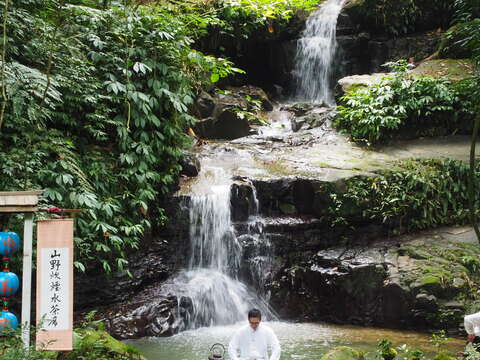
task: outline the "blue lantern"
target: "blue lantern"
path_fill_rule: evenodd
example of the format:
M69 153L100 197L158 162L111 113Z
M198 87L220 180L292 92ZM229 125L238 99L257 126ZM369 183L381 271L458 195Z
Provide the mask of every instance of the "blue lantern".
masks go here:
M0 332L7 330L7 329L14 330L18 327L18 321L16 316L12 313L8 311L2 311L0 315Z
M20 248L20 238L16 233L12 232L0 232L0 255L4 256L8 256Z
M19 287L19 280L16 274L15 274L11 272L0 272L0 297L9 297L15 294L17 291Z

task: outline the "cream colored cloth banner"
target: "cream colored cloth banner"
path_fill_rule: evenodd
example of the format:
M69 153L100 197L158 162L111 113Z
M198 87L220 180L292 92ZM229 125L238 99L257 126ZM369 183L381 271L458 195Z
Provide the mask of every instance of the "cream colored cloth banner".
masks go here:
M52 350L61 351L72 350L73 340L73 219L54 219L37 222L37 293L36 298L37 328L36 350Z

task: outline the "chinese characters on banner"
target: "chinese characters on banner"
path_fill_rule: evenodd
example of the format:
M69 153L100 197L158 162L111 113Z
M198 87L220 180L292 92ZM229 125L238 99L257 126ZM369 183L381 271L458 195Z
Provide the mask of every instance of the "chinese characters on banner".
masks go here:
M55 219L37 222L37 327L42 330L37 332L36 350L72 350L73 340L73 219Z

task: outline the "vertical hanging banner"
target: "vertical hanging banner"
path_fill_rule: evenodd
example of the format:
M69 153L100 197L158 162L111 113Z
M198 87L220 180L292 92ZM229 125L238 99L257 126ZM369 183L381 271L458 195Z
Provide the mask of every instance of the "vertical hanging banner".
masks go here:
M73 219L51 219L37 222L37 293L36 297L37 311L37 327L36 350L52 350L61 351L72 350L73 342Z

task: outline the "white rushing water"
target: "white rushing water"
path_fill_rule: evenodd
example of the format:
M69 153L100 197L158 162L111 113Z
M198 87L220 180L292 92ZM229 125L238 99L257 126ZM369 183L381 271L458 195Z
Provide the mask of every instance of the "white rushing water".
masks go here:
M306 27L297 43L297 49L294 74L296 82L296 86L295 101L310 102L318 104L334 105L334 101L331 84L332 70L332 63L334 59L336 51L336 26L338 17L345 0L327 0L320 9L311 14L306 23Z
M166 285L169 291L179 297L185 297L191 300L192 309L187 320L191 328L196 328L204 326L232 324L245 319L248 310L253 307L259 308L266 317L272 319L274 315L263 298L238 279L243 252L242 246L236 237L231 218L231 187L233 183L229 170L221 165L224 159L212 160L206 160L202 161L202 170L195 184L191 186L189 207L190 217L190 237L191 251L188 268L181 272ZM258 209L258 201L254 195L254 208ZM255 238L260 242L260 234L254 234Z

